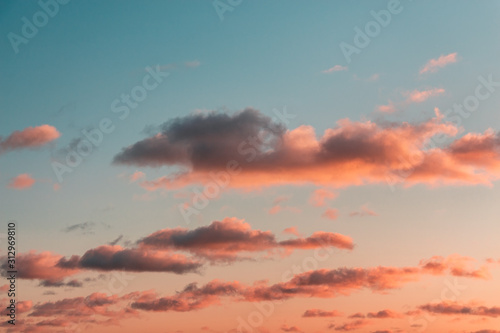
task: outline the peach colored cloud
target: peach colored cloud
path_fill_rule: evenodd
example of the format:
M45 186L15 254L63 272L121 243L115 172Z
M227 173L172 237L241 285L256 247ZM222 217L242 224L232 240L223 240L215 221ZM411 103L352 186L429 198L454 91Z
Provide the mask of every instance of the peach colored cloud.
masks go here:
M454 254L447 257L434 256L429 259L420 261L423 270L430 274L441 275L447 270L451 275L463 277L468 277L484 279L488 279L491 277L487 266L485 264L478 269L472 268L472 265L475 261L475 259Z
M335 193L329 190L325 189L316 189L311 195L309 202L312 205L316 207L320 207L325 205L325 201L327 200L331 200L335 199L338 195Z
M425 101L432 97L438 96L445 93L445 90L441 88L432 88L434 89L422 90L424 91L415 90L406 93L407 97L406 103L420 103Z
M159 178L140 182L141 186L150 191L161 189L173 190L195 184L220 183L222 188L259 188L265 186L292 184L296 185L309 184L338 187L367 184L394 182L409 186L421 183L431 186L444 185L489 185L500 177L500 142L498 134L489 131L467 135L454 141L450 144L429 146L429 140L438 135L453 137L461 131L436 110L436 117L421 123L394 123L378 124L370 121L356 122L346 119L338 121L336 127L327 129L321 138L317 138L312 127L302 126L293 130L286 130L283 126L274 124L269 118L252 109L247 109L234 115L218 114L193 115L172 121L164 125L162 133L129 146L114 158L115 163L148 166L170 165L185 169ZM390 177L401 174L409 174L404 177ZM478 142L488 141L489 147ZM460 150L454 148L461 144Z
M293 226L294 227L289 227L283 230L284 235L285 234L289 234L294 235L299 237L301 236L299 232L298 231L297 227Z
M301 329L296 326L291 326L284 324L279 328L284 332L304 332Z
M129 178L130 182L134 182L145 177L145 174L143 172L139 171L135 171Z
M8 185L9 188L20 190L26 189L32 187L36 181L36 180L31 177L31 175L27 174L20 174L12 179Z
M336 220L338 218L339 212L338 214L338 209L334 209L331 208L327 209L326 209L324 213L323 212L322 217L332 220Z
M433 88L425 90L420 90L416 89L412 91L405 91L401 93L406 99L400 102L396 103L390 100L387 105L381 105L377 107L377 110L383 113L393 113L410 105L414 103L421 103L427 101L429 98L438 96L444 94L445 90L442 88Z
M78 273L80 269L76 268L69 269L58 267L57 264L63 256L51 253L47 251L39 253L35 251L31 251L27 253L17 253L16 264L24 269L18 271L17 277L23 279L37 279L53 281L59 281L67 277ZM1 268L5 271L7 270L6 260L4 260ZM5 259L5 257L1 258Z
M364 327L368 326L370 323L369 321L361 319L345 323L342 325L338 326L334 326L335 331L345 331L343 332L357 330Z
M326 70L323 70L322 73L329 74L334 72L343 71L347 71L348 69L348 67L346 66L336 65Z
M183 291L171 296L162 297L134 303L131 308L149 311L188 311L208 306L214 304L220 304L225 299L236 301L257 302L266 301L285 300L297 297L314 297L329 298L348 295L353 292L366 289L376 293L385 293L389 290L398 289L408 283L418 281L421 277L431 274L421 265L413 267L386 267L382 266L366 268L352 268L320 269L294 275L290 280L270 285L266 282L261 281L249 286L236 281L226 282L215 280L200 288L195 284L188 285ZM350 318L401 318L400 314L388 309L377 312L369 313L365 316L360 314ZM451 266L445 270L441 271L441 275L455 275ZM473 278L483 278L472 274L468 274L464 277Z
M8 151L27 148L31 148L31 149L40 147L58 138L60 134L55 127L48 125L43 125L35 127L28 127L20 131L15 131L8 136L8 137L4 139L0 138L0 154Z
M419 74L423 74L429 72L433 73L444 67L448 65L448 64L455 63L458 61L457 55L456 51L455 53L451 53L447 55L441 55L439 58L430 60L420 69Z
M403 315L395 311L389 309L385 309L377 312L371 312L367 313L366 317L369 318L383 319L392 318L401 318L404 316Z
M352 217L357 216L363 217L364 216L378 216L378 214L372 210L370 209L365 205L363 205L360 209L359 211L353 211L348 215Z
M30 325L53 327L65 327L69 321L77 321L85 325L119 324L125 318L140 316L140 311L167 312L187 312L220 305L224 302L259 302L269 300L285 300L298 297L329 297L344 296L356 291L367 290L378 293L385 293L389 290L400 288L406 284L418 280L422 276L430 274L425 260L423 264L413 267L389 267L349 268L321 269L297 274L287 281L273 284L263 281L258 281L250 285L235 281L212 280L201 286L193 282L171 295L161 296L152 291L132 292L122 296L94 293L84 297L65 298L60 300L34 304L28 301L21 307L33 321ZM475 303L464 304L443 302L436 304L425 304L419 307L419 311L426 311L434 314L449 315L456 314L495 318L500 316L500 309L496 307L488 307ZM330 326L338 331L348 331L364 327L368 322L365 318L375 319L373 320L401 318L400 314L392 310L386 309L380 311L350 316L353 320L340 325ZM304 312L303 317L320 317L325 318L343 316L339 311L311 309ZM451 273L451 269L437 271L443 275ZM479 278L470 273L467 278ZM288 327L293 330L293 325Z

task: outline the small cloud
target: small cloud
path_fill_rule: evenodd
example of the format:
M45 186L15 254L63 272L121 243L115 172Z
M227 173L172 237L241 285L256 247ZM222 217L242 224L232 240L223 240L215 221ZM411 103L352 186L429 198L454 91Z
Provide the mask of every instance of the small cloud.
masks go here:
M23 149L36 149L47 144L52 141L60 137L60 134L56 128L50 125L45 124L40 126L34 127L28 127L22 130L17 130L10 134L7 138L3 139L0 136L0 154L9 151Z
M330 68L326 70L324 70L321 72L327 74L340 71L347 71L348 69L348 67L347 66L335 65L335 66Z
M123 239L123 235L121 235L112 241L107 244L113 246L115 245Z
M325 204L325 200L330 200L335 199L338 195L335 193L331 191L324 189L316 189L311 195L309 201L309 203L313 206L317 207L324 206Z
M184 63L185 66L189 68L195 68L200 66L201 65L200 61L196 60L192 61L188 61Z
M385 113L392 113L396 111L396 108L394 103L390 100L389 101L387 105L381 105L377 107L378 111Z
M403 94L407 96L407 98L406 102L409 103L420 103L425 101L431 97L437 96L445 93L445 90L441 88L432 88L434 89L422 90L424 91L414 90L410 92L406 92Z
M377 216L379 215L372 210L371 210L365 205L363 205L359 211L355 211L350 213L349 216L353 217L356 216L364 217L365 216Z
M427 101L429 98L434 97L441 95L445 93L445 89L441 88L430 88L432 89L420 90L416 89L412 91L404 91L401 95L406 99L398 103L394 103L393 101L389 100L387 105L381 105L377 107L377 110L384 113L392 113L399 109L403 108L411 104L416 103L421 103Z
M322 215L322 217L332 220L336 220L338 217L338 209L327 209Z
M423 74L427 72L429 72L433 73L438 71L439 69L444 67L448 65L448 64L455 63L459 60L457 57L457 52L446 55L441 55L439 58L430 60L420 69L419 74Z
M20 174L12 179L10 183L9 182L8 187L14 189L21 190L29 188L34 185L36 181L32 178L30 174Z
M296 326L289 326L285 324L281 326L281 330L285 332L303 332Z
M299 237L301 236L297 229L297 227L290 227L283 230L284 235L285 234L291 234L296 236Z
M67 282L59 281L46 280L42 280L39 284L39 286L46 287L53 287L57 288L62 287L82 287L83 283L75 279L74 279Z
M129 178L130 182L131 183L136 181L145 177L145 174L143 172L139 171L135 171Z
M82 231L83 234L93 233L93 231L92 230L95 225L95 223L91 221L87 221L87 222L71 225L67 227L62 230L63 232L67 233L75 231Z

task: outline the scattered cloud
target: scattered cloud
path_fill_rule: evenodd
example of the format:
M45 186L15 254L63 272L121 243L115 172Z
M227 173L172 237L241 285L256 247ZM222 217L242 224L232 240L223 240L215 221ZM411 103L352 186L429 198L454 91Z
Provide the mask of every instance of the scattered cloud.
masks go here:
M56 128L52 126L48 125L42 125L35 127L28 127L22 130L11 133L7 138L3 139L0 136L0 154L9 151L23 149L35 149L41 147L54 140L61 136Z
M370 209L365 205L363 205L360 209L359 211L354 211L349 214L349 216L353 217L356 216L364 217L365 216L378 216L378 214L374 212L374 211Z
M316 189L311 195L309 202L312 206L319 207L326 205L325 201L328 200L332 200L334 199L339 195L327 189Z
M22 190L27 189L31 187L35 184L36 180L32 178L30 174L21 174L11 179L10 184L9 182L8 187L13 189Z
M456 51L455 53L451 53L447 55L441 55L439 58L430 60L420 69L419 74L423 74L428 72L432 73L436 72L440 69L448 65L448 64L455 63L458 61L457 55Z
M329 207L322 215L322 217L332 220L336 220L338 218L339 212L338 214L338 209L330 208Z
M321 72L327 74L340 71L347 71L348 69L348 67L346 66L336 65L326 70L325 70Z

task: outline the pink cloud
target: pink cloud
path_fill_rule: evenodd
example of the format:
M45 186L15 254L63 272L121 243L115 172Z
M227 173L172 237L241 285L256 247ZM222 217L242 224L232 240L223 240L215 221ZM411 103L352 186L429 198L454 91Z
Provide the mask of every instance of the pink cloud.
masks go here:
M445 90L441 88L432 88L425 90L420 90L416 89L412 91L404 91L402 94L406 99L400 102L396 103L390 100L387 105L381 105L377 107L377 110L383 113L393 113L402 108L406 107L411 104L416 103L420 103L424 102L430 98L438 96L444 94Z
M348 67L347 66L335 65L335 66L321 72L327 74L340 71L347 71L348 69Z
M365 205L363 205L359 211L355 211L350 213L349 216L353 217L354 216L362 216L360 217L367 216L378 216L378 214L374 212L374 211L370 209Z
M323 247L335 247L341 249L352 249L354 246L351 238L342 234L326 232L316 232L308 237L298 237L293 239L278 241L273 233L269 231L253 230L249 224L235 218L227 218L221 221L214 221L209 225L190 230L180 228L160 230L140 240L139 245L156 249L163 249L183 251L187 251L197 256L214 261L230 261L246 259L239 254L254 252L285 250L287 254L294 250L301 249L311 249Z
M335 193L331 191L324 189L316 189L311 195L309 202L312 205L316 207L324 206L326 200L330 200L335 199L338 195Z
M130 182L134 182L145 177L145 174L143 172L139 171L135 171L130 177L130 179L129 177Z
M431 97L434 97L445 93L445 90L441 88L433 88L431 89L419 91L420 90L414 90L410 92L408 92L404 94L408 96L407 100L407 103L420 103L425 101Z
M20 174L12 179L8 186L10 188L21 190L29 188L33 186L36 181L28 174Z
M338 217L338 209L336 209L328 208L322 215L322 217L332 220L336 220Z
M441 55L439 58L430 60L420 69L419 74L423 74L427 72L429 72L433 73L444 67L448 65L448 64L455 63L458 61L457 56L457 52L446 55Z
M3 140L0 137L0 154L6 151L27 148L37 148L42 146L58 138L60 134L55 127L48 125L42 125L37 127L28 127L20 131L15 131Z
M176 166L185 170L160 177L154 180L140 182L140 186L150 191L162 189L173 190L196 184L206 184L213 181L216 174L220 181L227 181L225 188L259 189L266 186L315 184L319 186L340 187L379 183L402 184L406 186L425 184L429 186L448 185L489 185L500 177L500 140L490 140L499 137L497 133L474 134L475 139L457 139L451 143L429 149L428 143L435 135L455 137L461 129L449 122L436 110L436 117L420 123L394 123L378 124L370 121L356 122L346 119L338 121L336 127L328 128L319 139L311 126L301 126L291 131L272 123L271 119L252 109L247 109L234 115L220 114L191 115L163 126L164 132L127 147L114 158L114 163L130 165L153 166ZM204 128L204 133L198 133L192 128ZM247 140L267 136L266 140ZM464 146L457 150L452 149L460 143ZM213 128L225 128L220 131Z
M284 228L283 233L288 234L294 235L299 237L301 236L297 229L297 227L290 227L285 229Z

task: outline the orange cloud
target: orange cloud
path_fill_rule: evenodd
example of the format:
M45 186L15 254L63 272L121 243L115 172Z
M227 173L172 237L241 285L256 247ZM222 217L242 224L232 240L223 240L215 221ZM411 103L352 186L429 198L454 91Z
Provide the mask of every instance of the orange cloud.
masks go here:
M401 94L407 98L401 102L395 103L390 99L388 105L381 105L377 107L377 110L384 113L393 113L400 109L404 108L413 103L420 103L424 102L430 98L444 94L445 90L441 88L433 88L425 90L418 90L416 89L412 91L406 91Z
M17 253L16 264L24 268L18 272L18 277L24 279L37 279L53 281L59 281L66 277L73 275L79 272L79 268L61 268L56 265L63 256L46 251L47 252L36 253L36 251L31 251L27 253ZM2 270L7 271L7 267L6 260L3 261L6 263L1 266Z
M336 220L338 217L338 209L332 209L328 208L322 215L322 217L332 220Z
M414 90L410 92L404 93L408 96L406 102L409 103L420 103L425 101L431 97L437 96L442 94L445 93L445 90L441 88L434 88L432 89L420 91L418 90Z
M31 177L31 175L27 174L20 174L12 179L8 186L10 188L21 190L29 188L35 184L36 180Z
M456 136L460 129L448 122L444 122L444 117L436 109L436 117L422 123L412 124L404 122L380 125L369 121L355 122L345 119L338 122L337 127L326 130L321 138L317 139L311 126L304 126L288 131L283 127L272 123L270 119L254 110L248 109L234 115L216 114L193 115L170 122L164 126L164 132L128 147L115 157L114 163L156 166L165 165L177 166L187 170L140 183L147 190L176 189L195 184L211 184L209 188L258 188L264 186L313 184L338 187L388 182L409 186L421 183L432 186L441 185L464 185L489 184L500 177L500 142L498 134L487 131L483 134L468 134L446 146L429 146L430 140L436 136ZM196 132L194 128L203 128L203 132Z
M4 152L14 150L28 148L34 149L42 146L58 138L60 134L55 127L48 125L42 125L35 127L28 127L20 131L15 131L11 134L5 139L0 139L0 154Z
M429 72L433 73L444 67L448 65L448 64L455 63L458 61L457 57L457 53L455 52L456 53L451 53L447 55L441 55L439 58L430 60L420 69L419 74L423 74L427 72Z
M312 205L316 207L324 206L325 204L325 200L330 200L335 199L338 195L335 193L331 191L324 189L316 189L311 195L309 202Z
M455 254L445 258L440 256L434 256L427 260L422 260L420 263L422 269L430 274L441 275L446 271L450 272L451 275L463 277L470 277L484 279L488 279L491 277L489 272L487 266L483 266L478 269L471 268L471 264L476 261L472 258L462 256Z
M134 182L145 177L145 174L143 172L139 171L135 171L130 177L130 182Z

